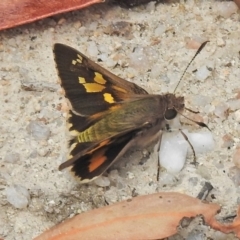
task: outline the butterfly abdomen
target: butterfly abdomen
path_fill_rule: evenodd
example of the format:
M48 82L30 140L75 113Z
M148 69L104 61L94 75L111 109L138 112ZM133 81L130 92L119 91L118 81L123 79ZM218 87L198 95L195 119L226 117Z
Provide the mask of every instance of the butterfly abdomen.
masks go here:
M95 142L105 139L114 135L114 133L109 127L108 121L109 122L107 118L104 118L102 119L91 126L82 132L79 133L77 137L78 142Z

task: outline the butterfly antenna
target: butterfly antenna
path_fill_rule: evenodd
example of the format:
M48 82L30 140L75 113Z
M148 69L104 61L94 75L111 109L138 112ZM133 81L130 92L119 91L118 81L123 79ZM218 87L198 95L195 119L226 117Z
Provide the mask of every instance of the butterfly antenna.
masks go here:
M185 74L187 70L193 61L196 57L202 50L209 41L204 41L206 42L203 42L195 54L191 60L188 64L183 73L179 81L178 82L177 86L175 88L173 93L175 93L177 89Z
M182 113L177 111L180 115L189 120L193 122L201 127L205 127L211 132L210 128L204 123L202 122L196 121L192 119L187 117L188 116L183 115Z
M194 121L194 120L187 117L181 113L176 110L178 113L187 119L195 123L201 127L205 127L210 131L211 131L208 126L204 123L202 122ZM195 114L199 114L200 112L199 111L195 111L191 109L185 107L185 111L186 110L190 112Z
M185 111L186 110L190 112L195 114L199 114L200 112L199 111L195 111L191 109L185 107Z

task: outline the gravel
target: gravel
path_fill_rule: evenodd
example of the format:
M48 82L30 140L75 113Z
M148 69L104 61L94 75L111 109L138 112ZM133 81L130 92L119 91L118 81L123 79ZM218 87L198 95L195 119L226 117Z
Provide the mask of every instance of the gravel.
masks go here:
M208 200L224 206L219 218L235 213L240 197L239 145L240 141L239 101L240 97L239 79L240 73L240 38L239 11L233 2L205 1L186 0L179 3L143 5L129 10L117 6L102 4L78 11L59 15L16 28L3 31L0 35L0 98L2 109L0 124L0 236L6 240L19 239L32 239L48 228L75 214L141 194L149 194L161 191L175 191L197 196L204 182L209 181L215 189ZM200 45L205 39L210 41L188 69L176 93L185 97L186 106L201 113L197 115L186 111L186 115L205 122L211 130L215 143L213 151L197 154L198 167L191 165L192 158L190 154L180 173L170 174L163 167L160 172L160 182L157 181L157 157L153 154L144 154L144 149L129 152L124 158L113 166L105 176L109 181L105 179L97 184L79 185L67 171L58 171L59 164L66 160L68 136L66 128L67 106L59 85L52 52L53 43L60 42L76 48L96 61L102 59L101 65L118 75L135 83L155 94L161 94L173 91L187 65ZM234 239L233 235L224 235L196 223L190 231L180 233L171 239L198 239ZM184 129L196 133L200 131L195 124L183 118Z

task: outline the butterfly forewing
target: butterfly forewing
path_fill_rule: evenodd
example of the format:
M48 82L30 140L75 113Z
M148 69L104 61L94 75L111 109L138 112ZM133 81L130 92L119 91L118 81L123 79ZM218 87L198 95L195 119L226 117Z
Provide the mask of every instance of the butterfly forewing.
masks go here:
M129 82L113 74L92 61L84 55L71 47L61 44L54 44L54 50L55 60L56 64L62 87L64 88L66 97L68 98L75 112L80 115L89 116L109 110L110 107L116 105L116 103L124 101L132 94L148 94L145 90L135 84Z

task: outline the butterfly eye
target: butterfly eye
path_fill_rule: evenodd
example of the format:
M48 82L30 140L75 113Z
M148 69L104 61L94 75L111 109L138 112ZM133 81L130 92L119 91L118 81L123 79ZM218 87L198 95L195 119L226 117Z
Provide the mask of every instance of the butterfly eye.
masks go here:
M166 120L170 120L174 119L177 115L177 111L174 109L167 109L164 116Z

